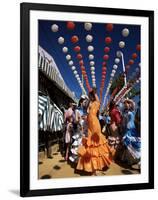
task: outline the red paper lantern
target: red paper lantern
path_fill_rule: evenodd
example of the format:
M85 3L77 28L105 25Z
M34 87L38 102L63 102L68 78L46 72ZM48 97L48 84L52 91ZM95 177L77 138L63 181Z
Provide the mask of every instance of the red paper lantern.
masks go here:
M84 70L85 72L85 67L83 66L81 66L81 70Z
M78 36L75 35L71 37L71 42L73 43L77 43L79 40Z
M137 54L135 53L133 53L132 56L133 59L136 59L137 58Z
M105 43L108 44L110 44L112 41L111 37L106 37L105 39Z
M141 50L141 45L139 44L136 45L136 50L139 51Z
M80 60L82 59L82 54L77 54L77 59Z
M114 26L113 25L112 23L108 23L106 26L106 30L110 32L112 31Z
M129 65L133 65L134 63L134 62L131 58L128 63Z
M105 79L105 75L102 75L102 79Z
M75 48L74 46L74 51L77 52L79 52L81 50L80 46L76 46Z
M107 61L109 59L109 55L107 54L103 56L103 59Z
M102 67L102 71L106 71L106 67Z
M67 24L67 29L72 30L75 28L75 23L71 21L68 21Z
M106 62L105 61L101 64L104 66L106 66Z
M86 75L86 71L82 70L82 75L85 76Z
M109 47L105 47L104 50L105 53L107 53L111 50L110 49Z
M106 71L103 71L102 74L105 75L106 73Z
M83 60L80 60L79 63L80 66L83 66L84 64Z

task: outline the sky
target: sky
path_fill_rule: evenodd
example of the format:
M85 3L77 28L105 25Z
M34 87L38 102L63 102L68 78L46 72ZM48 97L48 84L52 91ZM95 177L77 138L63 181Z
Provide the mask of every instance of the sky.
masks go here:
M107 46L105 42L105 37L110 36L112 39L112 43L108 46L110 47L109 58L107 62L107 71L103 93L103 97L104 97L109 80L113 65L115 64L114 61L116 57L116 53L119 49L124 53L125 66L131 58L132 53L136 52L138 56L135 60L134 64L130 68L127 79L135 70L140 62L140 53L136 49L136 44L141 44L140 37L140 27L139 25L117 24L113 24L113 29L110 33L106 29L106 24L102 23L92 23L92 28L89 32L84 29L84 22L75 22L75 26L74 30L68 30L66 25L67 21L40 20L39 20L39 45L47 51L54 59L65 82L71 91L75 92L76 97L79 98L81 95L81 90L79 85L66 59L66 55L62 51L63 46L67 46L69 50L68 54L70 54L80 76L81 78L81 72L78 61L76 57L76 52L72 49L78 44L81 48L81 52L88 77L91 86L91 77L89 61L88 57L89 53L87 49L88 45L92 45L94 47L94 51L92 53L94 56L95 67L96 85L99 93L100 86L101 80L102 67L104 51L104 47ZM79 40L75 45L71 41L71 36L78 35ZM123 28L128 28L130 34L126 37L123 37L122 32ZM87 43L85 37L89 34L93 36L93 40L91 43ZM51 27L53 24L57 24L59 28L58 32L52 32ZM122 72L122 65L120 61L115 76ZM58 43L58 39L60 36L64 37L65 41L62 45ZM125 41L125 46L122 50L119 46L120 41ZM137 87L141 87L139 83ZM136 99L138 101L137 96Z

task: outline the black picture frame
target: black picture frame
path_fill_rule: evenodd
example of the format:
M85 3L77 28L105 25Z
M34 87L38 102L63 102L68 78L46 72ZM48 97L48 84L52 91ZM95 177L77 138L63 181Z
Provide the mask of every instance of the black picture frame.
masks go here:
M89 7L62 5L39 4L31 3L21 3L20 8L20 16L21 24L20 40L21 44L20 51L20 95L20 133L21 131L20 140L20 195L23 197L33 196L52 195L70 194L83 193L104 192L115 191L132 190L145 189L154 189L154 12L152 11L141 10L119 9L109 8ZM147 183L128 184L116 185L101 186L81 187L70 188L54 189L50 189L30 190L30 171L29 167L30 163L30 139L29 132L30 125L29 121L30 117L30 70L31 70L29 65L30 57L29 53L30 49L29 43L30 39L29 33L30 29L30 11L33 10L56 11L65 12L86 13L115 15L130 16L148 17L149 21L149 80L149 118L148 116L149 122L149 182Z

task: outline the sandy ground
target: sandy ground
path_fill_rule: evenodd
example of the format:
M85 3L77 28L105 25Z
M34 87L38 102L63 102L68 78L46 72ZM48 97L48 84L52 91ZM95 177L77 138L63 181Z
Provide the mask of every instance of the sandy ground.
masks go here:
M88 176L91 174L86 174L83 172L76 172L74 166L71 166L71 164L64 160L64 159L61 154L58 150L58 146L56 146L53 148L52 155L53 159L48 159L44 153L45 152L40 152L39 155L39 178L42 179L56 178L75 177ZM108 170L104 171L97 172L97 176L114 175L126 175L139 174L140 172L137 168L137 166L133 166L133 168L132 169L126 166L121 166L113 162Z

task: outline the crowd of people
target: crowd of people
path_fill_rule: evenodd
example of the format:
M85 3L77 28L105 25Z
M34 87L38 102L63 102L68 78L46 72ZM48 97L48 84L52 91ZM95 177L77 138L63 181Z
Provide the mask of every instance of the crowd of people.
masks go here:
M131 165L136 164L140 167L140 160L141 156L140 151L141 144L140 135L140 109L136 109L135 102L131 99L124 99L121 103L117 105L114 101L111 101L104 112L100 113L100 102L95 88L90 91L88 96L82 95L77 106L75 103L70 103L69 108L65 112L64 116L65 120L64 142L65 144L65 160L69 163L73 163L76 170L81 171L87 172L92 174L97 175L97 171L104 170L108 169L112 162L124 163L128 166L133 166Z

